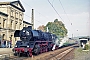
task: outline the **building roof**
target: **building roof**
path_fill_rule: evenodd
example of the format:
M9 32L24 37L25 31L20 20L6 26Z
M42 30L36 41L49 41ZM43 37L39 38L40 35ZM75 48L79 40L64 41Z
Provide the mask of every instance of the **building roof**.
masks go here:
M30 25L34 25L28 22L24 21L22 22Z
M9 15L2 12L0 12L0 15L8 16Z
M22 11L23 12L25 12L25 10L20 1L18 0L19 1L7 2L0 2L0 5L10 5ZM20 7L17 6L18 4L19 6Z

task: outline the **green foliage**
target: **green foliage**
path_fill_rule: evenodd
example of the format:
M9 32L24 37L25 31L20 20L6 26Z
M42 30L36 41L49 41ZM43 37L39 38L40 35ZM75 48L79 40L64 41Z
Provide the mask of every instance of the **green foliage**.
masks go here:
M88 50L89 48L90 47L86 44L84 48L84 50Z
M48 22L46 26L45 27L45 31L48 26L49 33L50 32L57 35L58 36L63 37L67 35L67 30L64 25L61 21L58 21L58 19L55 19L54 22Z

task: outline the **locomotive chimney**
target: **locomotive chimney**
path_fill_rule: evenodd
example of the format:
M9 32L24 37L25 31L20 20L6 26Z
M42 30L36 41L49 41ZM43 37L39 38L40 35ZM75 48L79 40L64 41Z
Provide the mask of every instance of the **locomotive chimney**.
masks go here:
M28 26L29 29L32 30L32 26Z
M32 9L31 20L32 25L33 23L32 28L33 30L34 28L34 9Z

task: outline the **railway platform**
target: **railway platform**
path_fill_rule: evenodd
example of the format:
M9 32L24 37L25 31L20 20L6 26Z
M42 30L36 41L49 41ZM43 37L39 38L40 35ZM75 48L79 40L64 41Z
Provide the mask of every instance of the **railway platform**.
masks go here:
M12 48L0 48L0 58L4 58L8 56L8 57L13 56Z

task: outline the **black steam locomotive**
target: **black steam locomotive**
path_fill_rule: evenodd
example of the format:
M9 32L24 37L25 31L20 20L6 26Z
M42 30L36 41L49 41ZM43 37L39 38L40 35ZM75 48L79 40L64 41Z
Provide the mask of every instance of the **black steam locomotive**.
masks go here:
M57 36L54 34L47 32L43 32L40 30L32 30L32 27L30 26L26 27L25 27L21 30L16 30L14 34L14 37L20 37L20 40L17 41L14 48L13 49L14 54L20 56L24 54L25 55L26 54L28 56L32 56L32 54L36 54L35 55L45 52L50 51L53 49L57 49L58 48L58 44L56 44Z

